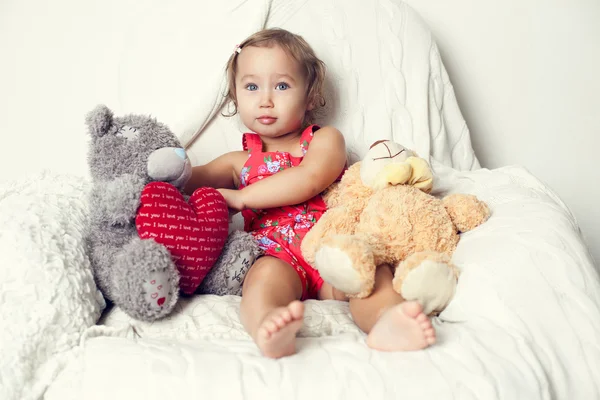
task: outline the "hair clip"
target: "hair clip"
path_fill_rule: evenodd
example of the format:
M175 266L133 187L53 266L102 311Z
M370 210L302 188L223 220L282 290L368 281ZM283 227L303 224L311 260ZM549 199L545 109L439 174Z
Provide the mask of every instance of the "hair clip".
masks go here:
M234 52L235 53L240 54L242 49L238 43L235 47Z

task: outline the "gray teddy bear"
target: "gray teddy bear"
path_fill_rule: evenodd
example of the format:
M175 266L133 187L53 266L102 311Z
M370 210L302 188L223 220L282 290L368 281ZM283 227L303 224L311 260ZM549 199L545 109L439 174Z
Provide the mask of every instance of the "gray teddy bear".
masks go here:
M191 164L179 141L167 126L148 116L140 115L128 115L116 118L105 105L99 105L85 117L91 139L88 158L93 185L90 195L91 222L86 242L96 282L105 297L133 318L150 321L164 317L172 311L179 298L179 272L167 248L151 239L141 240L138 235L135 221L142 191L147 184L153 181L160 181L170 183L181 191L191 175ZM249 233L234 230L230 234L217 262L202 282L196 293L226 295L240 295L242 281L249 267L261 253L258 244Z

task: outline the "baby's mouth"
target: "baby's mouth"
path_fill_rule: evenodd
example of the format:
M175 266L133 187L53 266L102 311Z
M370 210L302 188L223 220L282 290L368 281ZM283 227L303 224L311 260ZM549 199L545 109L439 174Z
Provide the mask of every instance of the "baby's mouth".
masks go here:
M276 122L277 118L270 116L268 116L264 115L266 116L261 116L256 119L262 124L267 125L274 124L272 123Z

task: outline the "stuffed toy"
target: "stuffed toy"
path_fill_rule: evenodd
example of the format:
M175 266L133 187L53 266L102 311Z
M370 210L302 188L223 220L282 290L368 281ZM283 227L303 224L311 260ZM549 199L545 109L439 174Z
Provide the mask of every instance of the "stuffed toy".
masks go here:
M486 221L490 214L488 206L472 195L452 194L440 200L429 194L433 184L433 176L427 162L408 149L392 141L380 141L373 144L362 161L354 164L346 172L340 182L331 187L323 197L329 209L305 237L302 243L303 256L320 272L323 279L350 297L364 298L373 291L375 272L378 265L387 264L395 268L393 287L405 300L415 300L420 302L426 314L440 313L453 297L458 277L458 269L449 261L459 240L459 232L466 232Z
M228 236L229 219L227 205L219 192L211 188L200 188L190 196L185 195L182 189L191 175L191 164L175 135L163 124L148 116L130 115L116 118L106 106L100 105L87 115L86 120L91 138L88 159L93 184L90 195L90 227L86 241L96 283L105 297L133 318L150 321L164 317L172 311L179 297L179 292L192 295L212 268L215 276L236 276L246 272L239 265L245 262L251 264L259 253L258 246L250 235L242 232ZM213 285L205 289L205 294L218 289L220 294L230 294ZM222 249L239 252L231 255ZM228 283L221 279L217 283Z
M250 233L235 230L231 232L222 252L215 266L210 271L204 279L196 292L200 294L227 295L231 295L242 296L242 284L247 272L254 262L263 252L260 248L256 239Z

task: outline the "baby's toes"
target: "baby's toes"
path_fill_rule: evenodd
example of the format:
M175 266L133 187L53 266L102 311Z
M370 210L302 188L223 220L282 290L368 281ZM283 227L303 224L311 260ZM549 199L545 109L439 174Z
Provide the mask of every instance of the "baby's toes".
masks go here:
M287 308L290 313L292 319L296 320L301 319L303 318L304 312L304 305L302 302L298 301L293 301L293 302L289 304Z
M265 321L264 320L263 327L269 334L269 336L274 333L278 331L279 329L276 323L273 319L269 319Z
M284 319L282 315L276 315L278 316L273 316L273 321L277 327L279 329L283 328L287 323Z
M427 330L432 328L432 325L431 320L426 317L425 318L424 320L418 321L419 325L423 331Z
M436 337L435 330L431 327L432 328L425 329L423 332L426 340L430 345L436 342Z
M287 323L289 323L291 320L292 322L292 316L289 310L287 309L283 311L280 317Z
M415 318L415 320L421 324L428 322L429 322L429 318L423 313L419 313Z

